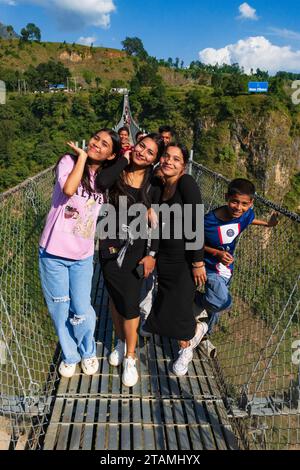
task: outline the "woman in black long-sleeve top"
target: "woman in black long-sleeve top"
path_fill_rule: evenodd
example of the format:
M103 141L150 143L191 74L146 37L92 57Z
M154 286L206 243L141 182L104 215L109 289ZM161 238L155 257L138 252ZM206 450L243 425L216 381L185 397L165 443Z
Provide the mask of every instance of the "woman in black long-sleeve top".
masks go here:
M116 347L109 356L110 365L117 366L123 362L123 370L122 381L125 386L134 386L138 379L138 374L136 368L135 350L138 336L137 332L140 316L139 304L142 280L137 274L136 269L139 264L143 265L145 278L153 271L155 264L155 256L158 249L158 240L152 240L149 255L146 254L147 246L147 238L135 238L132 244L128 247L121 268L116 259L104 259L100 257L105 282L112 304L111 310L115 329L118 340ZM162 191L162 185L160 179L153 176L153 166L163 153L164 147L163 141L159 134L148 134L135 147L130 158L127 153L111 166L110 171L106 170L105 174L100 172L97 178L97 186L101 189L102 187L111 188L109 192L109 202L115 206L117 214L117 222L119 218L119 213L125 210L120 202L119 196L125 196L128 210L132 204L138 203L143 204L148 211L151 205L159 202ZM123 212L127 219L128 227L134 218ZM115 184L116 176L119 172L120 176Z
M166 149L161 161L160 169L165 181L164 189L161 201L171 207L175 204L179 205L181 215L171 215L169 219L161 217L162 231L157 262L158 282L158 291L150 314L144 327L145 330L179 340L180 345L179 356L173 365L173 370L176 375L183 375L187 372L189 363L193 356L193 350L201 340L207 329L206 323L196 324L193 313L192 306L197 285L204 283L206 279L205 269L203 261L204 247L204 236L201 237L201 245L189 251L186 246L186 242L193 243L196 239L187 241L184 237L184 226L188 223L193 231L199 238L204 229L203 214L199 206L202 202L200 192L197 184L192 176L184 173L189 156L186 148L179 144L169 144ZM178 239L174 232L174 226L181 227L183 235ZM188 213L184 211L185 204L189 204L190 214L189 220L184 220ZM195 216L199 210L200 219Z

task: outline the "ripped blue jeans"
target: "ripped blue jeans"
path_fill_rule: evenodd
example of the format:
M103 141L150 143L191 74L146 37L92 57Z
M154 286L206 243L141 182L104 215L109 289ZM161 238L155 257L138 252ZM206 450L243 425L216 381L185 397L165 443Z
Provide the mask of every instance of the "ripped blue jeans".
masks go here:
M86 359L96 355L96 347L94 335L96 320L95 312L91 304L91 286L93 271L93 256L80 260L72 260L55 256L46 252L45 249L40 247L39 250L39 268L42 287L48 309L56 330L62 350L63 359L66 364L73 364L77 363L82 359Z

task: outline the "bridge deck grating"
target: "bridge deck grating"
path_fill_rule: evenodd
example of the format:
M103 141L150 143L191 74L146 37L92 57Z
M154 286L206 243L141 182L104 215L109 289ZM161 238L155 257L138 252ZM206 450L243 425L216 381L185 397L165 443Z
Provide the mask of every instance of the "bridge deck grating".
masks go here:
M100 364L98 373L91 377L83 374L78 365L75 374L70 380L62 378L59 385L51 418L44 441L44 449L140 450L165 450L238 449L238 443L232 428L209 360L196 351L187 376L178 379L170 370L170 365L176 357L177 347L176 342L156 335L148 339L140 337L137 351L140 380L134 387L128 388L121 385L122 367L116 368L109 365L107 358L115 341L112 322L109 313L109 301L101 275L99 264L95 264L92 294L93 301L98 317L96 329L97 354Z

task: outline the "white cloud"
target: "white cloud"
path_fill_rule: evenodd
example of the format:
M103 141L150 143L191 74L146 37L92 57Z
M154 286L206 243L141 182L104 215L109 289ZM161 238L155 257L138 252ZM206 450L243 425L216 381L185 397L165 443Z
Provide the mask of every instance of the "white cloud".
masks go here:
M116 10L113 0L50 0L46 0L45 3L54 3L57 8L63 11L73 13L82 17L86 24L108 28L110 25L110 14Z
M258 16L256 14L256 9L252 8L248 3L245 2L239 6L239 10L240 14L239 19L243 19L258 20Z
M293 71L300 71L300 50L293 51L290 45L281 47L273 44L263 36L258 36L240 40L234 44L230 44L220 49L208 48L204 49L199 52L199 57L202 62L206 64L230 64L237 63L244 68L246 73L250 73L251 68L255 69L259 68L263 70L268 70L270 74L275 74L278 70Z
M116 7L113 0L17 0L17 3L13 0L0 0L0 3L12 4L35 4L47 8L51 12L59 16L63 22L71 21L70 15L79 18L82 26L92 25L104 28L109 28L110 24L110 16L116 9Z
M300 40L300 32L296 32L291 30L278 28L274 27L270 27L269 30L270 31L269 35L271 35L279 37L286 39L296 40Z
M85 37L81 36L77 41L77 43L84 45L89 46L93 43L94 44L97 38L93 36L91 37Z

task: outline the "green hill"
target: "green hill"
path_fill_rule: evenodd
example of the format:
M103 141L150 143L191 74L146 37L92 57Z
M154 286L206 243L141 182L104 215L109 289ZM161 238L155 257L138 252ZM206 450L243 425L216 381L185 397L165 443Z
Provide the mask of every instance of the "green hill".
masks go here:
M16 71L23 73L31 66L35 67L39 64L48 62L49 60L58 61L70 70L72 76L78 78L78 83L83 86L96 87L96 77L100 78L103 85L106 86L113 80L122 81L124 85L129 82L134 74L135 68L135 64L139 62L136 58L128 56L125 51L110 48L98 47L92 47L76 44L41 42L26 42L15 39L0 39L0 68ZM188 83L181 71L171 70L165 67L160 67L160 73L164 80L171 85L180 85Z

